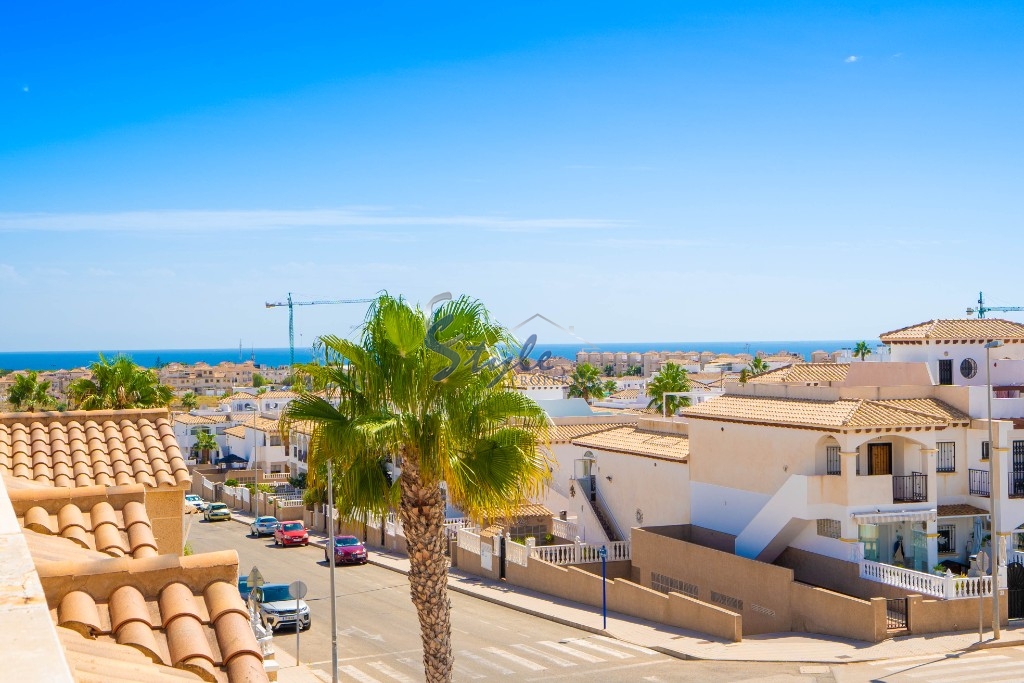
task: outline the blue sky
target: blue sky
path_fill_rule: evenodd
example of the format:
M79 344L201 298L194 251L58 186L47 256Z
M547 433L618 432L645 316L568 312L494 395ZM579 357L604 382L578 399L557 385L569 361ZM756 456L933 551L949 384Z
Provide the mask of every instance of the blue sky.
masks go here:
M883 331L935 317L958 317L983 289L992 304L1024 305L1019 279L1024 95L1024 5L1018 2L962 3L588 3L390 3L386 9L347 3L180 3L160 9L141 3L6 3L0 13L0 350L217 347L286 345L286 315L262 306L268 299L365 297L384 289L424 302L443 290L479 296L509 326L539 312L593 341L872 338ZM348 333L363 315L361 306L324 306L297 311L297 334L307 345L318 333ZM535 331L553 344L573 339L543 325Z

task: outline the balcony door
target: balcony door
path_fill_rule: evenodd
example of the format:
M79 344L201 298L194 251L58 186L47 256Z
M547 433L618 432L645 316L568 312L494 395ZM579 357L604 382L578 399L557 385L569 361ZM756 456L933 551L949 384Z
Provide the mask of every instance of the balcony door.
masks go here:
M892 475L892 443L870 443L868 446L869 475Z

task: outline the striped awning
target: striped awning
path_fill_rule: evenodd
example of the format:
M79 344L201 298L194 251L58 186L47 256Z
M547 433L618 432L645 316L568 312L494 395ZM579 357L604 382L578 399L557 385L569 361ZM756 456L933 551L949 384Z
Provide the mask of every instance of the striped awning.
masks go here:
M907 521L918 522L935 521L937 518L937 509L924 510L900 511L852 513L852 517L855 522L859 524L878 524Z

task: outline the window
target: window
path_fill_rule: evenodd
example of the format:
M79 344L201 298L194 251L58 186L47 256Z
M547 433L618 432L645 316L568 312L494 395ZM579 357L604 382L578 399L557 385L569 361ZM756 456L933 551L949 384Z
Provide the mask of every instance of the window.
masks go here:
M840 454L840 446L826 446L826 471L827 475L841 475Z
M952 365L953 361L948 359L943 360L939 360L939 385L952 385L953 381L953 372Z
M938 537L937 541L938 549L938 553L943 554L950 554L956 552L955 532L955 525L940 525L937 527Z
M817 534L820 536L837 539L841 538L841 524L839 520L829 519L817 519Z
M960 369L961 375L966 379L970 379L975 377L978 369L976 361L970 358L966 358L961 362Z
M988 441L984 441L982 444L982 449L981 460L989 460L989 452L990 450Z
M937 472L944 472L948 473L955 472L955 442L939 442L937 445L937 464L936 468Z

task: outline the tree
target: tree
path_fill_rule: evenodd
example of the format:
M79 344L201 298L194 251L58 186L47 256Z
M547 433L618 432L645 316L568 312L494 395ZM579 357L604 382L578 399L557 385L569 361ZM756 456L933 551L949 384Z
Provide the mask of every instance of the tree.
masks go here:
M595 399L603 398L605 394L605 388L598 369L588 363L583 363L578 365L570 376L570 384L568 388L568 397L583 397L588 403Z
M68 386L68 394L75 408L87 410L143 408L168 406L174 398L171 387L161 384L155 372L136 365L129 356L119 355L111 360L106 360L101 353L98 360L89 366L93 377L77 379Z
M760 356L756 356L752 360L750 364L748 365L750 376L755 377L764 374L770 370L768 363Z
M606 364L601 371L604 376L613 376L615 373L615 368L614 364Z
M871 354L872 351L866 341L859 341L855 346L853 353L853 357L859 357L862 361L866 360L866 356Z
M186 410L190 411L194 409L198 406L198 402L196 394L190 390L181 397L181 404Z
M641 366L632 365L627 368L625 375L630 376L640 376L643 374L643 370Z
M537 442L546 429L546 415L534 401L515 391L509 363L501 362L518 347L515 338L493 320L480 302L464 297L446 302L430 312L384 293L369 307L359 343L334 336L318 338L317 351L323 353L323 364L303 366L313 386L340 400L338 407L319 395L307 392L291 402L285 412L284 431L292 421L307 421L312 427L309 444L309 485L323 489L328 467L332 468L337 507L344 517L359 519L397 508L408 544L410 593L419 617L426 681L451 681L453 666L444 529L445 502L440 485L445 482L448 500L476 519L495 518L541 492L548 475L548 461ZM383 465L391 456L401 471L395 482L390 485Z
M192 451L199 454L199 461L201 465L210 462L210 452L215 451L219 456L220 448L214 436L205 430L200 430L195 433L196 440L192 447Z
M618 391L618 387L617 383L613 380L608 380L603 383L604 396L609 396L613 394Z
M680 365L672 363L665 363L658 374L653 376L647 385L646 392L650 399L647 408L656 409L667 415L675 415L678 410L691 404L689 397L672 395L666 396L666 392L689 392L691 387L687 371Z
M39 381L37 371L31 371L25 374L17 375L14 382L8 392L8 400L17 411L25 410L32 412L54 407L57 401L49 392L51 385L49 380Z
M268 384L267 378L258 373L254 373L252 377L252 384L253 388L258 388Z

